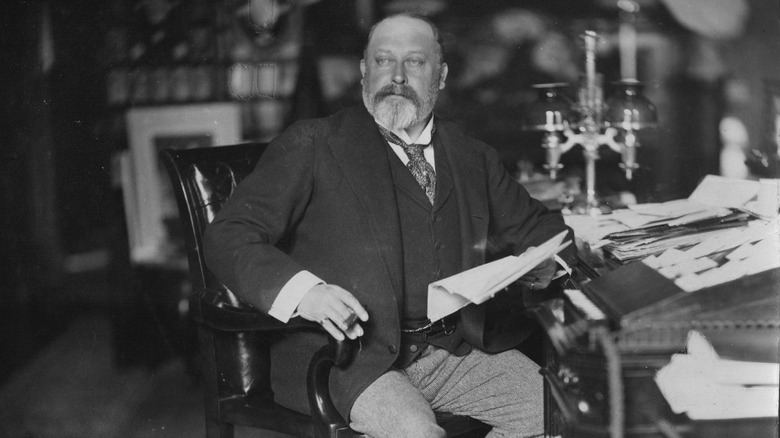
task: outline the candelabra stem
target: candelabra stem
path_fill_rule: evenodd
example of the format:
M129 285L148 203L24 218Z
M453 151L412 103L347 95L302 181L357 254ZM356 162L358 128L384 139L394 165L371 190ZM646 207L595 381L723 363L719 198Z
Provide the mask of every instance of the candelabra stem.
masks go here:
M588 211L594 211L599 209L599 202L596 195L596 162L598 151L585 150L586 168L586 199Z

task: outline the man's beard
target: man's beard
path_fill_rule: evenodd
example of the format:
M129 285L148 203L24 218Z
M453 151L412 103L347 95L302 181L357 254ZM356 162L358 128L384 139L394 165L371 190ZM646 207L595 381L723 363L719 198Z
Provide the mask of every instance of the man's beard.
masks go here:
M410 86L401 84L390 84L382 88L372 95L363 82L363 101L370 114L384 126L393 130L406 129L426 119L433 110L438 92L438 84L434 81L423 99Z

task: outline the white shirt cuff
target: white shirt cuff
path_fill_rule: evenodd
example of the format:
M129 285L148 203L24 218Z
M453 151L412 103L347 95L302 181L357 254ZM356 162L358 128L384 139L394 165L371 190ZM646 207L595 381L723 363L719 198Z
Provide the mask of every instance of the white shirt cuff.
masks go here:
M286 324L296 314L296 310L302 298L310 289L319 284L324 284L324 281L308 271L300 271L289 280L280 291L273 303L269 311L269 315Z
M557 253L554 257L555 260L562 269L563 270L558 270L555 274L553 278L555 279L560 277L566 274L571 275L572 273L572 269Z

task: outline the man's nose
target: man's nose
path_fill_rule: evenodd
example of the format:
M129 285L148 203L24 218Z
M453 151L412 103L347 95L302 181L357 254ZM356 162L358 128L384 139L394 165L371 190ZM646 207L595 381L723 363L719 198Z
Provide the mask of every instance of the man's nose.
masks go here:
M393 72L392 79L394 83L399 84L405 84L407 80L404 63L400 62L395 65Z

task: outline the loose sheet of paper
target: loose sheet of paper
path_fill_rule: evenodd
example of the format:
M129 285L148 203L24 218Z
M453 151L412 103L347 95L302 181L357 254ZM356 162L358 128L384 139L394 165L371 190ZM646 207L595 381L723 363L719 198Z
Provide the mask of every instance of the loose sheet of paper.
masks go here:
M685 413L693 420L743 418L778 417L778 409L780 364L726 360L720 359L709 342L700 332L692 331L689 335L687 346L687 354L674 354L670 363L657 372L655 380L662 393L675 413Z
M760 183L756 181L712 175L707 175L704 178L687 199L700 204L711 206L728 207L739 207L744 206L747 202L756 197L761 189Z
M471 303L480 304L490 299L498 292L530 271L544 260L552 257L572 242L562 242L568 232L563 231L540 246L530 249L518 256L509 256L468 270L444 279L431 283L428 287L428 318L432 321L438 320L450 314Z

